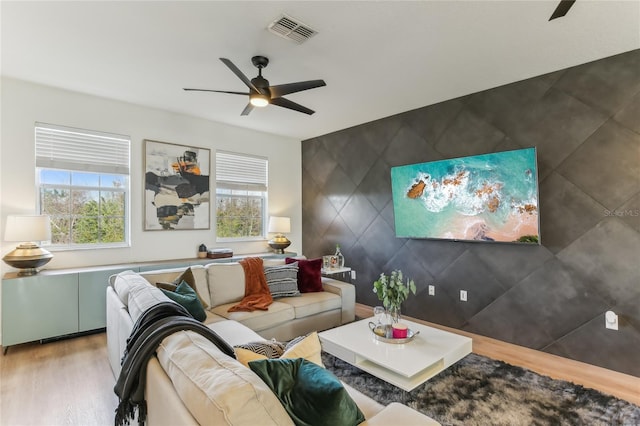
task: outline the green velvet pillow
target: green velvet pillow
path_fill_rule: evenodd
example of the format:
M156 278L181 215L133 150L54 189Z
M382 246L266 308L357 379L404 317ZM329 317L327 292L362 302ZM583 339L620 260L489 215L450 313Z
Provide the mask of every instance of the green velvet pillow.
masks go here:
M161 288L160 289L167 297L183 306L195 319L202 322L206 319L206 313L195 291L183 280L176 288L174 291L172 291Z
M248 365L270 388L278 398L295 424L301 426L312 425L316 426L323 425L332 426L336 425L347 426L360 424L366 419L337 377L327 370L314 363L301 358L289 359L281 359L252 360Z
M189 267L179 276L171 283L161 282L157 282L156 285L157 287L162 288L173 291L175 291L175 287L177 287L183 281L187 283L195 292L200 302L204 309L207 309L209 306L200 295L197 290L196 280L190 267Z

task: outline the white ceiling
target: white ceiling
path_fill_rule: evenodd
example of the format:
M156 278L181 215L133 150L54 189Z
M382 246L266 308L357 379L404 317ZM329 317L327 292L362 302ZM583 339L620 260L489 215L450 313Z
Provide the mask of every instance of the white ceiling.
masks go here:
M447 1L167 1L1 2L1 75L301 139L317 136L412 109L612 55L640 48L640 0L578 0L564 18L548 21L559 0L509 1ZM248 116L239 116L247 101L243 96L182 91L183 86L246 92L246 87L218 58L229 58L251 79L258 73L249 59L258 53L271 59L263 74L272 85L312 79L324 79L328 86L290 95L289 99L317 111L311 116L273 106L255 110ZM266 26L283 12L297 18L320 33L301 45L270 34Z

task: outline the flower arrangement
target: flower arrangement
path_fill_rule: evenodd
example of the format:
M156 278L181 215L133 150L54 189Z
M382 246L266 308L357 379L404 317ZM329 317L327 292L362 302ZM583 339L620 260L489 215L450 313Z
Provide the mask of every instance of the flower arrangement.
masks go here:
M403 280L403 275L401 270L394 270L389 277L381 272L379 279L373 283L373 292L377 294L379 300L382 301L384 307L391 316L394 323L400 320L400 306L408 297L410 292L416 295L416 287L414 281L410 279L405 283Z

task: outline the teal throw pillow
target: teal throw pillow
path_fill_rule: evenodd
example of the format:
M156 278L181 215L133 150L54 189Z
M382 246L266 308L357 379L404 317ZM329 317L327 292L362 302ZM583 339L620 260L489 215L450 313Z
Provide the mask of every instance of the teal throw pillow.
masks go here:
M161 288L160 289L167 297L183 306L195 319L202 322L206 319L206 313L195 291L183 280L176 288L174 291L172 291Z
M295 424L299 426L342 425L347 426L360 424L366 419L337 377L327 370L314 363L302 358L293 359L269 359L252 361L248 363L249 367L265 382L278 398Z

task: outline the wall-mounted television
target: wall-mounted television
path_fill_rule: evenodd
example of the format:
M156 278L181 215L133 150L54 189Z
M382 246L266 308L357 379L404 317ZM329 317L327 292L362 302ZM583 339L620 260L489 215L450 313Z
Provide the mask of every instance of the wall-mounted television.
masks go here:
M522 149L394 167L391 170L392 190L396 237L411 238L540 244L537 165L535 148Z

